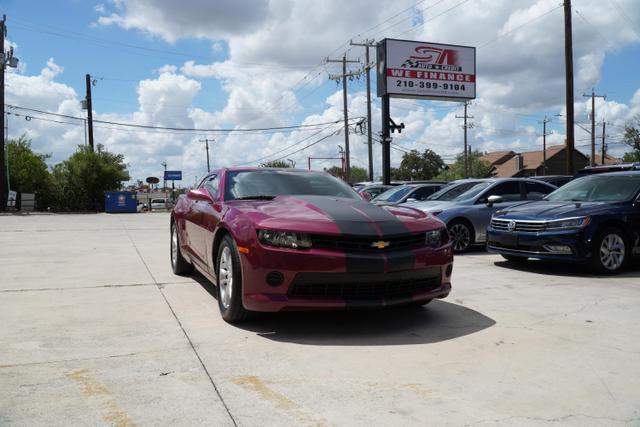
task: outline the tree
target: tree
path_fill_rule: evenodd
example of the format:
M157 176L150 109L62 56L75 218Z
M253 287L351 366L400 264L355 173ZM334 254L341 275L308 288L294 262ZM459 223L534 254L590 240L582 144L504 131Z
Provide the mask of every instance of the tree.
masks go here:
M474 151L469 155L470 178L485 178L491 176L492 168L490 163L481 159L483 153L479 151ZM457 154L455 163L449 166L448 170L444 171L437 176L437 179L449 181L458 179L462 179L465 177L464 170L464 154L462 153L458 155Z
M77 211L79 210L100 211L104 209L104 191L119 190L123 181L129 180L129 176L123 155L106 151L102 145L98 145L95 152L86 146L80 146L77 150L69 159L54 166L53 171L54 181L57 187L58 209Z
M369 180L368 176L368 172L363 168L358 167L353 165L350 170L350 178L351 182L364 182ZM343 177L343 172L341 166L334 166L330 168L325 168L324 171L336 177L341 178Z
M261 164L261 167L272 168L289 168L291 167L290 163L287 162L282 160L274 160L276 161L271 161Z
M396 180L404 180L408 181L415 180L429 180L434 178L444 170L445 165L441 157L433 151L428 148L421 154L416 149L404 154L399 168L392 168L391 173L391 179Z
M8 152L9 180L12 190L22 193L35 193L38 208L47 208L53 200L53 183L52 178L45 161L51 156L49 155L34 153L31 148L31 140L24 135L16 139L12 139L8 140L7 147Z
M623 161L628 162L635 162L640 161L640 115L634 119L635 125L631 124L625 125L625 131L623 139L624 143L630 147L631 147L632 151L624 154Z

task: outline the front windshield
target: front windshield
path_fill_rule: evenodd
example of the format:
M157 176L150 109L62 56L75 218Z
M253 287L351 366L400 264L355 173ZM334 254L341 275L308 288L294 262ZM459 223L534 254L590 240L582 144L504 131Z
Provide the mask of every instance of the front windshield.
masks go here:
M372 201L397 202L398 202L413 189L413 187L405 186L400 186L388 190L375 197Z
M466 191L455 198L454 201L467 200L473 198L488 187L494 183L491 182L482 182L478 183Z
M457 198L469 190L482 183L475 181L473 182L466 182L445 187L437 192L428 197L427 200L451 201Z
M575 180L563 186L547 196L544 200L555 201L594 202L614 202L630 200L640 189L640 175L632 175L622 174L620 175L590 175Z
M461 183L459 184L452 184L444 187L438 191L429 196L426 200L438 200L447 201L452 200L456 197L464 192L471 187L477 183Z
M250 170L246 171L230 171L226 173L225 200L231 200L242 198L265 197L283 195L318 195L356 199L361 199L350 186L339 179L327 174L280 170Z

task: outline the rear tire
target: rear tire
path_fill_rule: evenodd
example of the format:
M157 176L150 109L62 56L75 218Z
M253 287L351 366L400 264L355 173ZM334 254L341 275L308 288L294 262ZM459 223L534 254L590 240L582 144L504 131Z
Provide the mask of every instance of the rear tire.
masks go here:
M171 227L170 252L170 257L172 269L173 273L177 275L188 275L192 273L195 267L185 259L182 255L180 249L179 239L179 235L175 222L171 222Z
M464 253L470 250L470 249L474 243L474 231L472 226L463 220L454 220L448 224L448 228L452 243L454 253Z
M244 308L242 300L242 285L241 262L235 243L229 235L225 235L218 250L216 267L218 304L222 318L229 323L236 323L245 320L249 312Z
M624 232L618 228L614 227L608 227L599 232L594 242L593 251L593 256L594 260L593 264L594 268L597 273L614 275L619 273L625 265L630 253L630 246L627 238Z
M523 263L528 261L528 258L526 257L510 255L506 255L502 254L502 257L507 261L517 263Z

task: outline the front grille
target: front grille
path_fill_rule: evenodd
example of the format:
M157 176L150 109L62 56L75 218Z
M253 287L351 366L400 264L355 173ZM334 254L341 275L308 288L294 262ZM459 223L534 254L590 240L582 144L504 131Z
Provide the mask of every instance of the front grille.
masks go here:
M288 291L289 298L339 298L347 300L359 300L386 299L404 297L437 289L441 283L440 266L427 269L396 273L375 274L323 273L298 273Z
M312 235L311 239L314 248L334 250L345 252L381 252L415 248L425 246L425 233L382 238L378 237L339 236L319 235ZM371 245L377 242L388 242L387 246L381 249Z
M495 218L491 220L491 227L496 230L509 231L509 227L509 223L513 221L515 224L515 229L511 230L510 231L535 232L540 232L545 230L546 226L544 222L528 221L517 220L501 219L495 219Z
M488 241L488 246L497 249L501 249L514 250L534 253L538 253L547 252L543 247L536 246L517 244L512 245L506 244L500 242L492 241Z

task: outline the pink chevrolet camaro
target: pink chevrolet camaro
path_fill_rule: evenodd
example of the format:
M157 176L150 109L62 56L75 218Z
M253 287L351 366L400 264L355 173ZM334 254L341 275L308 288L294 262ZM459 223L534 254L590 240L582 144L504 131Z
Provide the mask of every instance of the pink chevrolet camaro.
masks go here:
M289 169L247 168L230 168L210 172L198 186L179 198L171 214L171 265L175 274L189 274L195 268L216 286L218 303L223 319L232 323L243 320L249 311L267 311L369 307L400 305L423 305L435 298L445 298L450 292L453 255L445 224L431 215L411 208L373 205L363 199L344 182L323 172Z

